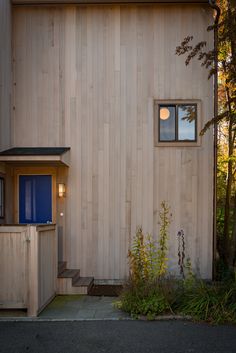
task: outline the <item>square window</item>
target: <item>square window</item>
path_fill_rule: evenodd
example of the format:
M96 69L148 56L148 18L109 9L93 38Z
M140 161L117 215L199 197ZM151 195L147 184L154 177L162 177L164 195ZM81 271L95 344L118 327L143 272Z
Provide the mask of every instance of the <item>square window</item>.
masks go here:
M157 108L155 116L155 119L157 119L158 133L158 137L157 141L162 143L169 142L183 143L184 142L197 142L197 126L198 104L190 102L182 103L175 102L168 104L162 103L156 104Z
M4 218L4 195L5 191L4 178L0 177L0 218Z

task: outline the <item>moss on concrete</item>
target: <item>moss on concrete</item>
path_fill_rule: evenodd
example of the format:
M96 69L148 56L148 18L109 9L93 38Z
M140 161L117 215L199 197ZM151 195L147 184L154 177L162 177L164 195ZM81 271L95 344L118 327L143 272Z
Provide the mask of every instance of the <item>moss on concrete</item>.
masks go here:
M83 295L57 295L53 300L47 307L47 309L52 309L61 308L67 303L76 301L80 300L85 296Z

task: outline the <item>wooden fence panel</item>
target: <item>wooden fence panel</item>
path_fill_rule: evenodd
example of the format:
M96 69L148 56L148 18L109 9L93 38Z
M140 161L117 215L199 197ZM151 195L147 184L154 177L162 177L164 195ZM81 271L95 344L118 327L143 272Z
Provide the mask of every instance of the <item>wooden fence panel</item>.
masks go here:
M38 314L53 297L56 293L57 263L57 233L55 225L29 226L0 226L0 233L0 308L26 308L28 316L37 316Z
M39 237L38 239L39 243L38 245L39 247L38 259L39 263L38 265L39 273L39 299L38 305L39 309L45 306L51 298L55 295L56 291L56 279L57 275L56 272L57 266L54 265L57 264L57 254L56 237L55 226L42 227L38 226L37 229Z
M27 268L28 264L28 250L29 246L28 237L28 232L27 227L5 227L0 230L0 304L0 308L26 308L27 304L28 272Z

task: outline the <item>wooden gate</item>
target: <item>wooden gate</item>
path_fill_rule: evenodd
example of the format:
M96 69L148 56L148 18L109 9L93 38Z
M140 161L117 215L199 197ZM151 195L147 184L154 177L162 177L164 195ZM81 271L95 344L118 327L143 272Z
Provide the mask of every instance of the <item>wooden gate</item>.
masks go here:
M36 316L56 294L57 264L57 230L56 225L28 225L24 226L0 226L0 308L26 308L29 316Z
M28 233L27 227L11 226L9 227L4 227L4 232L1 232L0 237L0 308L27 308L28 296L27 298L28 278L28 271L27 267L28 263L28 252L29 248Z

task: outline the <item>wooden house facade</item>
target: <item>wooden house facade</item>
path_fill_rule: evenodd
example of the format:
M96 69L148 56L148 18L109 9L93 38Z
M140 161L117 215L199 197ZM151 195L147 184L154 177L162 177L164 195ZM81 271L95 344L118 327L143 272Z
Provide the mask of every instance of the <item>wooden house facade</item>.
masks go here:
M80 270L82 276L90 276L102 280L122 280L128 276L127 252L138 225L143 227L144 232L150 232L158 240L160 203L164 200L169 204L172 213L169 238L169 263L171 271L178 272L178 231L184 230L186 245L186 253L190 256L194 270L204 278L212 278L213 235L213 134L210 129L203 138L198 133L213 113L213 83L196 59L186 68L183 57L175 56L175 49L187 35L193 35L195 43L206 39L208 49L213 47L213 35L205 30L213 21L212 10L206 1L74 1L0 0L0 35L1 39L0 70L0 175L2 182L2 211L0 224L39 223L56 223L58 231L58 256L60 261L66 261L69 268ZM185 120L189 111L194 116L191 122ZM41 216L49 204L49 216ZM63 195L57 194L60 186Z

